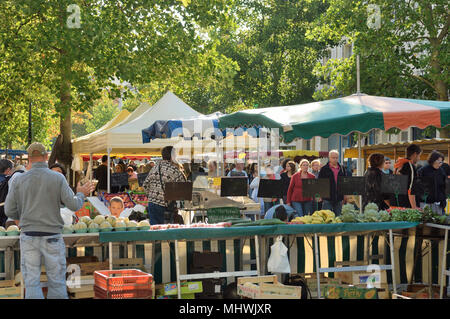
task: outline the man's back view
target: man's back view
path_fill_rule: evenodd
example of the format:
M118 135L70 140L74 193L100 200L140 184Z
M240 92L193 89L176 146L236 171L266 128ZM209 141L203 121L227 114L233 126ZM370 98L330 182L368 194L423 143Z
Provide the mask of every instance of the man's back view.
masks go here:
M29 160L32 164L32 168L15 179L11 185L5 204L5 213L10 219L18 220L21 228L20 242L21 252L21 269L26 291L26 299L43 299L43 294L40 286L41 260L43 256L48 279L48 299L67 299L67 294L65 278L66 269L65 252L65 244L61 234L64 223L60 213L60 207L61 203L70 209L75 211L81 208L85 197L93 190L92 183L87 183L83 186L78 185L76 195L73 193L63 175L49 169L46 162L47 154L43 145L39 143L34 143L29 146L28 151Z

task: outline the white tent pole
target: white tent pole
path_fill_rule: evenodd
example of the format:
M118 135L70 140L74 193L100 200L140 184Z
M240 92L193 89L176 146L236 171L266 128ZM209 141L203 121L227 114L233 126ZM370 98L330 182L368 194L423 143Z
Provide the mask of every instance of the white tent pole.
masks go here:
M88 170L90 166L89 177L89 181L92 182L92 174L93 166L92 168L93 164L93 155L91 152L90 155ZM92 197L92 192L90 192L90 196Z
M107 151L107 158L108 156L107 165L107 193L110 193L110 177L111 179L110 172L110 166L111 160L110 158L111 148L108 148Z

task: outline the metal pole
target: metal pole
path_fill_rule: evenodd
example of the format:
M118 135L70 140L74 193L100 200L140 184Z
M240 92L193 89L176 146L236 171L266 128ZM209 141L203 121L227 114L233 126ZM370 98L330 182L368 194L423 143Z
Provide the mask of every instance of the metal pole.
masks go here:
M112 242L109 242L109 270L113 270L113 246Z
M111 176L110 171L110 158L111 148L108 148L107 151L107 158L108 156L107 164L108 168L107 169L107 193L110 193L110 180Z
M260 263L260 257L259 242L259 238L256 234L255 237L255 244L256 258L257 272L258 276L261 276Z
M396 294L397 294L396 280L396 272L394 254L394 243L392 229L389 229L389 233L390 249L391 262L392 270L392 275L393 289L393 293Z
M447 251L448 233L448 229L445 229L444 243L444 247L441 266L442 267L441 272L441 276L440 295L440 299L443 299L443 291L447 280L446 275L446 263Z
M93 162L93 155L91 152L90 155L88 170L90 166L89 178L89 181L92 182L92 178ZM92 197L92 192L90 192L90 196Z
M357 174L358 176L362 176L361 153L361 134L362 133L358 132L358 155L357 170ZM360 213L362 214L363 210L362 203L362 196L358 196L359 200Z
M318 237L316 232L314 235L314 247L316 264L316 268L317 286L317 298L320 299L321 299L320 279L320 271L319 269L320 267L319 250Z
M175 240L175 251L176 265L176 269L177 287L178 299L181 299L181 292L180 273L179 257L178 248L178 240Z

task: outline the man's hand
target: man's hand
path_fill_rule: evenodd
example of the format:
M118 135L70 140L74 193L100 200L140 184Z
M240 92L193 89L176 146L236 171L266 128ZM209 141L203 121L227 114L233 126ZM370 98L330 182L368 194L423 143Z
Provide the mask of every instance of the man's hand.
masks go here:
M86 197L90 195L89 194L95 190L95 185L89 181L88 182L81 186L81 184L80 182L78 183L76 191L79 192L83 193Z

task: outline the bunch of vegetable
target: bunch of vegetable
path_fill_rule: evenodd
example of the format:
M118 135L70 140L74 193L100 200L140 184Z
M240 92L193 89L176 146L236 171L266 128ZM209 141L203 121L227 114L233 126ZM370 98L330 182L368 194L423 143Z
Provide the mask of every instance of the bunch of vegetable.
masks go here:
M421 222L422 220L422 213L420 209L404 208L394 208L392 209L388 209L388 211L391 215L391 220L394 222L404 221L409 222Z
M293 224L323 224L338 223L342 223L342 222L341 218L335 216L334 212L333 212L329 210L321 210L315 212L311 215L308 215L294 218L291 222Z
M427 205L423 209L422 218L422 222L425 223L445 224L450 224L450 216L442 215L436 214L438 213L433 212L431 207Z
M349 203L344 205L343 206L341 212L341 218L342 222L347 223L351 223L358 222L359 212L360 211L356 210L354 205Z

